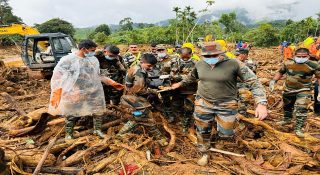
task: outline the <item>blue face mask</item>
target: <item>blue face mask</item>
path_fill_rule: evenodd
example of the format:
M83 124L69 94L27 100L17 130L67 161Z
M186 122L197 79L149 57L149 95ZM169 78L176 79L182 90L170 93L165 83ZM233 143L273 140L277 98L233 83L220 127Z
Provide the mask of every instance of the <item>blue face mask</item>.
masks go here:
M95 52L90 52L85 54L84 53L85 57L91 57L95 56Z
M308 61L308 57L304 58L298 57L294 57L295 62L299 64L302 64Z
M205 58L203 59L207 64L214 65L220 61L219 57L213 57L211 58Z
M105 57L106 59L111 61L112 60L116 59L114 57L106 56Z

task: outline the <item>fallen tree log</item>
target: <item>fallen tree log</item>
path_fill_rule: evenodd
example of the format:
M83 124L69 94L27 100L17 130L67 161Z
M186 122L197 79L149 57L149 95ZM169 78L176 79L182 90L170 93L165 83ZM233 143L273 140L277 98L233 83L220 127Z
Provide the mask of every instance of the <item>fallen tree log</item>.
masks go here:
M252 123L251 124L260 126L266 129L267 131L272 133L276 135L279 140L284 141L288 141L288 140L302 146L311 150L315 152L319 151L319 147L314 147L315 144L319 144L320 143L320 139L314 137L307 133L305 133L305 137L304 138L300 138L293 134L289 133L284 133L276 130L268 124L262 121L260 121L257 119L251 118L247 118L240 114L238 114L238 119L239 119L248 123Z
M78 174L81 170L82 172L83 168L77 167L43 167L40 172L43 173L58 174L62 174L69 175ZM26 167L26 169L30 169L33 170L36 168L34 167Z
M8 149L5 149L5 158L8 162L10 159L10 161L15 157L17 156L22 162L24 165L29 166L37 166L38 162L40 161L42 157L43 151L33 149L29 150L16 150L16 151ZM53 166L56 160L55 156L54 155L49 153L46 159L43 164L45 166Z
M161 115L159 116L161 117L164 129L170 134L170 139L169 143L165 149L166 154L167 153L172 152L170 151L174 148L176 140L176 135L174 131L169 127L168 123L165 118Z

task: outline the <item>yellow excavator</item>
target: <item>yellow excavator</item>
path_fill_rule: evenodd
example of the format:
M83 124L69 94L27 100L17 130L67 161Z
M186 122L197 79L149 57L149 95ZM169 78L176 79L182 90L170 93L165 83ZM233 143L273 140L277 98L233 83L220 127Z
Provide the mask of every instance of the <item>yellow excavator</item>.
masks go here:
M33 70L39 70L49 72L51 72L60 59L64 56L72 52L72 50L77 48L77 47L71 36L61 33L44 33L40 34L38 30L32 27L22 24L10 24L12 25L0 26L0 36L11 35L20 35L24 36L23 43L21 47L22 55L22 60L26 66Z

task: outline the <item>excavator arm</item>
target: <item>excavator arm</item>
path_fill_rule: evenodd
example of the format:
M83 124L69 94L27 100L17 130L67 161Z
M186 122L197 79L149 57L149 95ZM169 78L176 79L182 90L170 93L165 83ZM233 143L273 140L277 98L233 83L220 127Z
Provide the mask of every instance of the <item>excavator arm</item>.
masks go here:
M28 35L40 34L40 32L36 29L29 26L28 26L21 24L10 24L12 25L4 26L0 26L0 35L12 35L16 34L21 35L23 36Z

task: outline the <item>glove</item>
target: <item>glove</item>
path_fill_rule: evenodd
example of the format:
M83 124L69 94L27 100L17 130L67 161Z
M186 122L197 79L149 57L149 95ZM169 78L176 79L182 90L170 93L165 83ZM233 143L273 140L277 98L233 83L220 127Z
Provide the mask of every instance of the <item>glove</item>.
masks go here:
M54 90L52 94L51 101L50 100L51 106L53 106L55 108L57 108L59 105L61 98L62 92L62 88L60 88L55 90Z
M170 77L170 75L161 75L159 78L159 79L164 80L165 79L169 79Z
M113 87L119 91L123 90L124 89L124 85L121 84L116 82L116 81L113 80L109 78L104 78L103 76L102 80L104 83L108 85Z
M273 92L274 90L275 85L276 81L277 80L271 80L269 83L269 88L270 92Z

